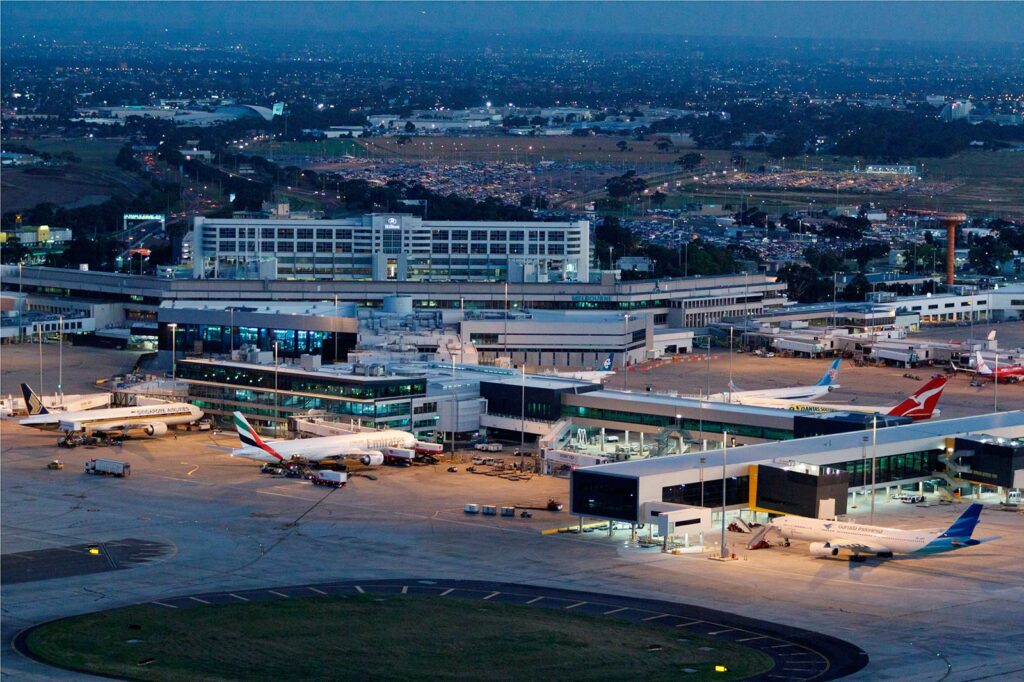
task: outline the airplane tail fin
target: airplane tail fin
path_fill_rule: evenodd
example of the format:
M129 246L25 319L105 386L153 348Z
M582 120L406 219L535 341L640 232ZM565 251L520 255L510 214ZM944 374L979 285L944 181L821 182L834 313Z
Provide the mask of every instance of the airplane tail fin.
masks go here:
M820 386L831 386L838 381L841 362L841 358L836 358L830 365L828 369L816 385Z
M614 352L609 354L602 367L602 371L612 371L614 367Z
M265 442L260 437L252 428L245 418L241 413L237 411L233 413L233 421L243 446L261 449L269 454L273 457L279 460L285 459Z
M935 411L947 381L947 377L937 377L928 382L912 395L895 406L887 414L891 416L903 416L912 418L916 420L931 418Z
M44 406L41 398L26 384L22 383L20 386L24 399L27 411L30 416L50 413Z
M991 370L986 363L983 358L980 351L976 351L976 368L979 374L991 374Z
M966 539L971 537L979 521L983 505L975 503L970 505L958 519L943 533L938 537L944 537Z

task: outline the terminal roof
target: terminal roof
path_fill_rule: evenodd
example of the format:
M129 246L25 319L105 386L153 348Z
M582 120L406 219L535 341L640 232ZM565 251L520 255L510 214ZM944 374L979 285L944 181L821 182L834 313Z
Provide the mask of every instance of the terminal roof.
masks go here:
M830 462L845 461L871 455L871 430L865 430L792 440L727 448L726 465L792 460L817 464L828 464L819 456L825 454ZM970 433L979 434L999 430L1006 431L1000 435L1018 437L1024 436L1024 411L1018 410L946 420L932 420L905 425L877 429L877 449L884 454L892 454L893 447L903 443L911 444L915 441L928 441ZM712 450L648 459L619 462L588 468L588 472L635 478L671 473L700 467L700 457L705 459L704 467L722 467L724 454L721 449Z

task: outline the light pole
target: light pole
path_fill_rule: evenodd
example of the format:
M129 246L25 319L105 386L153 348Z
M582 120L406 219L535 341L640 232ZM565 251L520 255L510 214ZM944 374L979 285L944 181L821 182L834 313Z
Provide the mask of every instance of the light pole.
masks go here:
M335 309L335 319L333 324L332 335L334 338L334 351L333 362L337 364L338 358L338 344L337 321L339 310L338 296L336 293L334 297Z
M704 505L704 479L703 474L704 466L706 462L706 457L702 456L699 458L700 468L700 505L703 509Z
M172 356L172 380L176 378L176 323L169 323L168 326L171 330L172 336L172 346L171 350Z
M19 293L18 307L19 306L18 319L19 331L18 338L19 344L25 340L25 335L23 323L24 304L23 293L23 261L18 261L19 283L18 291ZM40 391L42 391L42 387L40 385Z
M733 381L733 371L732 367L733 361L733 355L734 351L733 346L733 334L734 330L732 326L730 326L729 331L729 347L730 351L729 358L729 366L730 392Z
M233 341L233 320L234 306L229 309L230 322L229 320L229 343L231 355L233 355L234 348Z
M995 360L993 374L994 400L994 412L998 412L998 380L999 358L998 351L995 354Z
M59 315L59 364L58 385L57 390L58 394L63 395L62 386L62 357L63 335L63 315Z
M523 471L525 459L525 361L521 368L521 434L520 457L520 471Z
M837 313L837 277L838 271L834 271L833 276L833 295L832 326L834 329L836 325Z
M278 428L280 415L279 410L278 383L279 357L278 353L279 347L279 342L275 340L273 344L274 354L274 420L274 430L275 434L278 433Z
M681 418L681 414L677 413L675 416L676 422L676 428L678 444L678 454L683 454L683 442L680 425Z
M725 517L726 511L726 486L727 482L726 475L727 450L728 440L728 432L723 430L723 440L722 453L723 457L722 470L722 502L721 525L721 558L724 559L727 557L725 537L726 529Z
M871 487L870 510L870 515L869 524L873 525L875 498L875 486L876 482L875 473L876 449L877 439L877 413L872 420L872 446L871 469Z
M463 338L461 334L461 324L465 322L465 308L464 306L465 302L464 297L460 297L460 307L462 318L460 322L459 332L460 352L460 364L464 362L464 342Z
M43 328L41 323L37 323L38 344L39 352L39 387L40 395L45 395L43 387L43 355L42 351L43 337Z

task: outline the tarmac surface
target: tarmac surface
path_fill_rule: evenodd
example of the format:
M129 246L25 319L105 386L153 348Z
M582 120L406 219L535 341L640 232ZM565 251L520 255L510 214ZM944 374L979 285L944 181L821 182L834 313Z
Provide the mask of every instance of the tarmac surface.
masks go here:
M604 382L609 388L639 392L677 392L681 395L694 395L727 391L731 378L740 390L755 390L814 384L822 377L832 359L766 358L747 353L734 353L731 359L727 348L713 347L709 369L704 349L696 349L682 362L668 364L645 371L620 371ZM910 368L858 366L846 359L840 367L839 388L816 402L878 406L895 405L913 393L935 374L945 374L945 366ZM991 381L978 386L971 386L973 375L962 374L950 375L940 402L938 419L961 417L1002 410L1024 409L1024 384L999 384L997 396ZM1000 347L1008 349L1024 346L1024 323L1003 323L990 326L976 325L973 331L966 327L937 327L912 336L912 340L925 339L940 342L984 339L990 329L996 329Z
M137 540L162 549L133 567L23 582L9 582L5 563L1 591L2 635L8 642L23 628L64 616L189 595L274 589L281 585L315 585L354 581L473 580L598 593L603 603L621 596L685 604L832 636L865 650L870 662L852 680L1018 680L1024 677L1024 546L1021 542L1024 516L987 508L977 534L1001 539L949 554L851 562L810 557L804 544L754 551L744 549L748 536L728 533L727 542L739 561L718 563L698 554L673 555L631 544L628 531L541 535L543 529L576 525L567 513L536 511L530 519L465 515L464 503L542 506L550 496L568 503L568 481L541 476L524 482L446 471L446 465L376 469L377 480L355 477L346 488L323 490L303 481L261 475L257 464L230 458L225 450L238 444L235 434L195 433L127 441L122 448L58 449L56 434L19 427L14 419L0 421L0 551L4 555ZM905 528L946 528L962 510L958 507L888 503L878 496L874 523ZM91 348L76 360L65 346L64 382L66 392L88 392L95 379L134 364L129 354L101 361ZM10 652L0 662L0 672L18 680L83 679ZM132 477L120 479L84 475L85 460L104 456L131 462ZM4 347L4 387L39 374L26 352L20 376ZM807 374L821 375L816 362L791 360ZM862 500L851 516L867 523L869 506ZM44 468L54 457L65 461L64 471ZM776 361L747 358L754 370ZM1000 386L1000 397L1024 387ZM749 372L743 380L752 384L759 374Z
M163 609L192 609L214 605L360 595L398 596L403 595L498 602L527 607L570 610L577 614L610 617L631 622L673 628L714 639L740 644L759 651L770 657L774 664L772 670L748 679L762 681L774 680L819 681L838 679L861 669L868 662L865 652L838 639L775 624L740 617L733 614L668 602L497 582L419 579L415 580L373 580L315 584L187 595L147 603ZM32 656L24 644L35 627L19 632L12 642L15 650L26 656Z

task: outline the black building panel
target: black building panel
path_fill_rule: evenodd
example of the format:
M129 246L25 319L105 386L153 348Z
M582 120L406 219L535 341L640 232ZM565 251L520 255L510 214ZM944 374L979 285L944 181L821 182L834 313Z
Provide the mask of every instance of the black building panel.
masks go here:
M613 519L634 522L638 519L638 479L576 470L571 475L571 510L573 514Z
M1015 472L1024 471L1024 444L1020 444L1016 441L1004 441L1003 443L993 440L987 442L966 438L955 438L954 457L958 464L969 466L970 470L959 474L963 479L977 483L1005 487L1015 487Z
M865 430L871 430L873 415L861 413L836 413L824 415L795 415L794 420L794 438L803 438ZM879 414L877 418L877 428L881 428L911 424L913 420L906 417L889 416Z
M845 471L821 468L818 475L773 466L757 465L755 504L757 508L773 512L817 518L820 500L835 499L835 514L845 514L850 475Z

